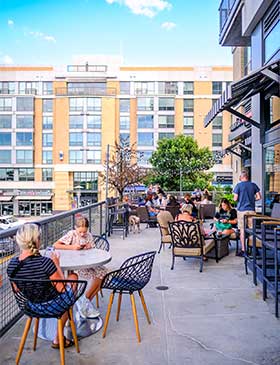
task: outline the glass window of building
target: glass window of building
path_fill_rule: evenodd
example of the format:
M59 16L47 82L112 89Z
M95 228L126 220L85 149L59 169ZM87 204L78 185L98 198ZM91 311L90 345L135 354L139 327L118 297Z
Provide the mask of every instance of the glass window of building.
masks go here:
M98 172L74 172L73 183L74 187L77 186L82 186L80 187L84 190L92 190L97 191L98 189Z
M154 134L151 132L139 132L138 135L138 146L153 146L154 144Z
M70 115L69 118L69 128L72 129L83 129L84 123L84 116L78 115Z
M120 83L120 94L122 94L129 95L130 93L130 82L124 81L126 82L122 81Z
M175 99L173 98L159 98L159 110L162 111L174 111L175 103Z
M43 82L43 95L52 95L53 93L53 82Z
M32 164L33 162L33 151L31 150L16 150L16 163L21 164Z
M42 171L42 181L52 181L53 179L53 169L49 168L43 168Z
M20 168L18 171L18 175L19 181L34 181L34 169L32 168Z
M134 85L135 94L138 95L154 95L155 93L155 82L135 82Z
M106 91L106 82L70 82L67 84L68 94L69 95L105 95Z
M159 140L166 138L171 139L169 138L174 138L174 133L168 132L160 132L159 135Z
M265 204L265 212L270 213L277 197L280 193L280 143L277 143L272 146L265 148L265 200L264 198Z
M101 119L101 115L89 115L91 116L87 116L87 128L94 129L101 129L101 123L102 123Z
M120 104L120 112L124 112L129 113L130 111L130 99L121 99L119 100Z
M89 150L91 151L87 151L87 163L94 164L100 164L101 162L101 151L95 151Z
M12 116L10 115L0 115L0 129L7 129L11 128L12 124Z
M54 112L53 111L53 99L44 99L42 100L43 104L43 112L50 113Z
M81 151L74 150L70 150L69 153L69 163L82 164L83 162L83 152Z
M11 146L11 133L4 132L0 132L0 146ZM1 150L0 152L1 154Z
M12 111L12 98L0 98L0 111Z
M69 146L83 146L83 134L79 132L70 132L69 135Z
M222 82L220 81L213 81L212 84L212 94L222 94Z
M186 95L190 95L194 94L194 84L191 80L190 82L184 82L183 94Z
M140 111L153 111L154 109L154 99L149 97L150 98L144 97L138 97L137 100L137 110Z
M222 130L222 116L219 116L215 117L215 118L212 123L212 127L213 129Z
M127 133L124 132L120 133L120 144L123 146L129 146L130 144L130 133Z
M223 162L222 156L221 152L217 151L213 151L213 153L212 151L213 157L215 164L222 164Z
M184 134L186 137L190 137L194 138L194 133L189 131L190 130L186 130L185 129Z
M100 98L87 98L87 111L93 111L100 112L102 108L101 103L102 99Z
M176 94L174 95L178 94L178 84L177 82L173 82L169 81L167 82L159 82L158 85L158 93L163 95Z
M152 156L153 151L138 151L138 164L141 165L146 165L150 163L150 161L149 161Z
M15 94L15 82L10 82L2 81L4 82L0 82L0 94Z
M279 17L278 15L278 20L266 36L264 41L265 55L265 61L268 61L280 48L280 41L279 43L280 35L280 22Z
M137 118L137 126L139 129L142 128L153 128L154 126L154 119L153 115L138 115Z
M223 135L221 134L212 134L212 146L215 147L222 147L222 139Z
M159 129L160 128L174 128L174 115L160 115L158 118Z
M33 144L33 133L31 132L17 132L16 135L16 145L19 146L32 146Z
M269 98L269 119L271 125L280 119L280 97L274 95Z
M194 99L184 99L184 112L194 112Z
M193 129L194 127L194 117L192 116L184 116L184 129Z
M19 128L25 129L26 128L33 128L33 116L31 115L17 115L16 118L16 127Z
M53 128L53 117L51 116L43 116L43 130L49 130Z
M128 116L120 116L120 129L122 130L126 130L130 129L130 117Z
M42 163L45 164L52 164L53 162L53 156L52 151L43 151L42 154Z
M43 133L43 138L42 140L43 144L42 142L43 147L52 147L53 145L53 134L51 133Z
M38 93L38 89L39 83L37 82L19 82L19 94L36 94Z
M87 133L87 146L101 146L101 133Z
M16 110L19 111L26 111L33 112L34 110L34 101L33 97L17 97L16 100L16 106L17 104Z
M83 112L84 108L84 98L69 98L69 111L72 112Z
M0 181L13 181L14 179L14 169L6 168L0 168Z
M1 150L0 157L0 163L3 164L10 164L11 162L11 150Z

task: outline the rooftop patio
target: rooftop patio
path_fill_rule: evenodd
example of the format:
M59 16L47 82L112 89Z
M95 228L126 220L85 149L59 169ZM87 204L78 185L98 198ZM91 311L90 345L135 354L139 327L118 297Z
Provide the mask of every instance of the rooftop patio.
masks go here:
M117 302L115 298L106 336L103 340L101 331L80 341L81 354L77 354L74 347L66 350L66 364L134 364L216 364L228 365L247 364L280 364L279 335L280 322L274 316L272 300L263 301L261 290L253 285L251 276L245 276L243 259L235 256L234 246L229 255L217 263L213 259L205 263L203 273L199 273L199 260L176 258L174 271L170 271L171 259L171 251L167 248L156 256L151 281L143 291L153 324L148 325L138 297L135 295L142 341L138 344L135 332L129 297L124 295L119 323L115 321ZM159 249L160 235L158 228L146 228L142 225L140 234L130 234L124 241L118 232L109 238L113 258L108 267L112 269L118 268L124 259L141 252ZM59 351L50 348L50 343L39 339L36 353L32 349L32 336L29 335L20 364L50 364L59 363ZM22 319L0 339L1 364L13 364L23 329L24 320ZM100 298L100 310L104 319L108 302L109 292L104 292L104 298ZM155 288L162 285L168 286L168 290L160 291Z

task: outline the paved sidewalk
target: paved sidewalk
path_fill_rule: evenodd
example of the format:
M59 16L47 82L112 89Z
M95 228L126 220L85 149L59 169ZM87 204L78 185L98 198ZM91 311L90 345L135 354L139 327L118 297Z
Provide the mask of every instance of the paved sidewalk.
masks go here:
M115 298L106 338L102 339L101 332L80 341L81 354L76 354L74 347L66 350L66 365L107 364L138 365L149 364L172 365L178 364L201 365L238 365L244 364L273 365L280 364L280 321L275 319L273 311L273 300L263 301L260 287L253 286L251 275L245 276L243 259L235 257L233 246L230 255L217 264L213 259L205 263L203 273L199 273L199 261L192 259L183 260L176 258L174 271L170 271L171 261L171 250L166 249L156 256L151 282L143 291L152 321L151 325L147 324L138 296L135 295L142 341L141 345L137 343L129 297L124 295L119 323L115 319L117 302ZM118 268L122 261L132 255L146 251L158 249L160 237L158 229L152 228L146 229L142 225L140 234L131 234L124 241L118 232L110 238L113 259L108 268ZM39 340L36 353L32 352L32 336L29 335L20 365L32 365L59 364L59 351L51 349L49 342ZM0 364L6 365L13 364L22 332L24 321L20 322L0 340ZM105 292L104 298L100 300L103 319L106 312L109 293ZM169 289L161 292L155 288L165 284Z

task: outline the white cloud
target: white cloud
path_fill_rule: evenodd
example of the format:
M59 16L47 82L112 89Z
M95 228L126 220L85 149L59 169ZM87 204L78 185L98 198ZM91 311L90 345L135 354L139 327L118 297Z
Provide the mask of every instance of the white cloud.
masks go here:
M44 40L50 42L56 43L56 41L55 37L54 37L50 35L45 34L41 32L35 31L37 32L32 31L31 30L28 34L33 37L36 38Z
M168 31L176 27L176 24L173 22L165 22L161 24L161 28L166 29Z
M0 56L0 64L2 64L9 65L14 63L13 58L8 55L2 55L4 56Z
M10 19L7 21L8 26L12 28L14 25L14 21Z
M109 4L118 3L118 4L126 6L130 9L132 13L139 15L143 15L151 18L161 11L171 9L172 6L170 2L165 0L107 0L105 1Z

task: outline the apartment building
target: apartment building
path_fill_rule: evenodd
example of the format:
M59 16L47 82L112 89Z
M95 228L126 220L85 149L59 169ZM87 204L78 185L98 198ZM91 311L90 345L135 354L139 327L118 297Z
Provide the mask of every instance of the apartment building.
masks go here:
M104 171L107 145L113 146L115 141L126 140L131 144L135 144L139 153L139 164L149 167L149 159L161 138L170 138L179 134L189 135L196 139L200 146L207 146L212 150L217 164L212 168L216 182L232 183L231 156L221 159L222 151L226 148L231 123L230 116L227 112L219 114L208 129L203 128L204 116L232 80L232 68L216 66L212 67L135 67L123 66L120 57L97 57L77 58L76 64L63 67L48 67L4 66L0 67L0 215L12 213L16 215L42 215L94 202L105 197L104 184L100 178L100 172Z
M226 110L232 114L232 124L229 136L228 147L225 152L233 154L232 163L234 184L238 181L238 177L242 168L245 167L250 171L252 180L260 186L263 195L262 208L266 213L270 213L270 205L275 195L280 194L280 0L222 0L219 9L220 17L220 30L219 41L222 46L232 46L233 58L233 77L234 81L227 89L210 111L205 119L205 126L209 125L219 112Z

